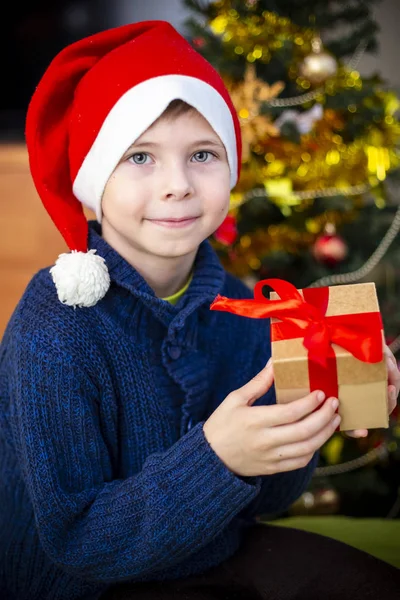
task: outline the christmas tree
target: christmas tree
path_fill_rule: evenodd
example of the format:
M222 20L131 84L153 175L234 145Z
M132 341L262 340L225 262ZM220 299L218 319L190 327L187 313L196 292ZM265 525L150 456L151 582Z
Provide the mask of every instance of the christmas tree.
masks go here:
M211 240L227 270L240 277L251 286L258 280L270 277L286 279L299 288L371 281L376 284L387 340L394 352L400 349L400 312L396 309L400 287L400 212L396 187L400 177L400 125L397 114L400 104L396 95L379 75L363 77L357 69L363 54L377 50L378 29L373 12L378 2L374 0L354 0L345 4L331 0L222 0L215 2L184 0L194 15L186 22L190 41L220 72L230 92L241 122L243 142L242 176L231 196L231 210L226 220ZM322 448L320 465L310 489L315 511L360 514L360 495L365 515L400 516L398 501L400 485L398 448L400 437L400 425L395 412L388 431L374 430L366 441L347 440L338 433Z

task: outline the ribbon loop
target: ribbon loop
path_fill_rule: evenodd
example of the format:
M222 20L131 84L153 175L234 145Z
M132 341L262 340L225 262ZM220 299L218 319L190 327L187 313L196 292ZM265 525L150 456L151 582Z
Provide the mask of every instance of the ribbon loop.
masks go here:
M301 295L297 289L290 283L286 281L275 278L269 278L271 279L262 280L256 283L254 290L254 297L256 301L262 302L267 300L262 291L265 286L272 288L279 296L283 300L293 299L297 299L299 302L304 303L304 301Z

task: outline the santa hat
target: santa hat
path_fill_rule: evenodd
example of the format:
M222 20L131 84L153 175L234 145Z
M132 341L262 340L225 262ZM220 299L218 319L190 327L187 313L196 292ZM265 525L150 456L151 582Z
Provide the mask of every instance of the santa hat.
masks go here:
M148 21L110 29L83 39L64 48L51 62L34 93L28 108L26 124L26 139L33 181L47 211L67 243L71 253L61 254L50 271L61 302L71 306L92 306L103 297L109 288L110 280L104 259L88 248L88 226L82 204L92 210L101 222L101 199L106 183L125 151L164 111L173 99L181 99L199 111L219 136L226 149L231 176L231 188L235 185L239 176L241 149L240 127L236 112L222 79L215 70L168 22Z

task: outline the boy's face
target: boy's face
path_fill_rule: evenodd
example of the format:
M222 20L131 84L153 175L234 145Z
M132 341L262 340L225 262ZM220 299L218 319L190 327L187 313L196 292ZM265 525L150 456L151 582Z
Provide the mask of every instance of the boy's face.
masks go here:
M230 194L230 173L226 152L222 142L206 120L195 109L174 118L160 118L143 134L134 143L124 155L108 181L102 199L102 215L103 230L107 231L107 240L123 257L139 260L145 257L175 258L196 253L198 246L218 228L228 213Z

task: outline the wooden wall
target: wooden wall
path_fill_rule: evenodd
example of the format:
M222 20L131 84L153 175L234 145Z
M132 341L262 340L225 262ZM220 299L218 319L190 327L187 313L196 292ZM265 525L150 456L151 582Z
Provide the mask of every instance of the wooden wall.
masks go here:
M30 174L25 144L0 144L0 277L0 340L11 315L32 276L41 268L54 264L58 254L67 250L66 244L44 208L35 189Z

